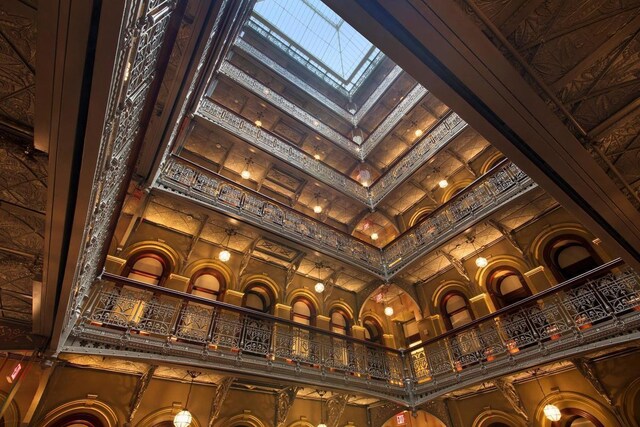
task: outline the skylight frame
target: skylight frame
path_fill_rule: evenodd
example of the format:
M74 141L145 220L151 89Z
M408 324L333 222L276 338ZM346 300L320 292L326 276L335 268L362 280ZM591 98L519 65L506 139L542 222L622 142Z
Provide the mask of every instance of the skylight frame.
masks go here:
M344 78L329 66L289 37L267 19L263 17L254 9L247 22L246 26L258 34L298 63L302 65L344 96L351 98L372 72L378 66L385 56L373 43L354 68L350 75ZM330 18L320 11L308 0L299 0L308 8L328 25L339 31L343 25L349 25L341 19L339 23L332 22Z

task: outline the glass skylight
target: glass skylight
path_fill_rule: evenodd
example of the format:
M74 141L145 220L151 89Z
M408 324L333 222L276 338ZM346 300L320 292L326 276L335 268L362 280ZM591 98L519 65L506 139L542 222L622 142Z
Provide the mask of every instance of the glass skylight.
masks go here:
M368 69L379 62L381 55L378 49L319 0L258 0L254 8L254 15L250 21L250 26L261 33L300 62L325 79L329 78L333 84L349 92L358 86L358 82Z

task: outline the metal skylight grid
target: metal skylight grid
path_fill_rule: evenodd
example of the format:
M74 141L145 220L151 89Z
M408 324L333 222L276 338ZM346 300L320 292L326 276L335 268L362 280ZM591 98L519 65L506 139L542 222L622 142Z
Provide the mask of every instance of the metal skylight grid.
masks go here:
M380 51L319 0L261 0L256 3L254 12L257 16L270 25L284 38L283 42L297 53L296 60L301 61L306 56L305 61L315 66L319 65L335 76L332 78L345 90L350 91L362 76Z

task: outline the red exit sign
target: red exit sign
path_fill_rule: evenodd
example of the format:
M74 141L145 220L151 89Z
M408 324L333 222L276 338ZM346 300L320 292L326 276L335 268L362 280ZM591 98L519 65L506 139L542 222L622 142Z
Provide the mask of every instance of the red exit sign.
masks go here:
M403 412L404 413L396 414L396 425L398 426L402 426L406 425L406 420L405 415L407 415Z
M13 383L19 375L22 370L23 367L21 363L17 363L12 372L6 378L9 383Z

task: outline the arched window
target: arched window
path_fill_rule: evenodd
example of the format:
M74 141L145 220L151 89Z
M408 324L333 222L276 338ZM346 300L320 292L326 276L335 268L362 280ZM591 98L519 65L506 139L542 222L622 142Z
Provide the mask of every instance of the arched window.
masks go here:
M453 291L447 294L442 300L441 305L441 309L447 328L450 329L456 328L464 325L474 320L473 314L469 306L469 302L465 296L459 292Z
M292 303L291 320L297 323L310 326L311 325L315 325L315 309L312 303L307 299L303 297L296 297Z
M226 287L226 282L223 275L217 270L211 268L207 268L198 271L192 276L188 288L188 292L196 296L213 300L219 300Z
M169 273L169 262L164 256L154 252L147 252L138 254L128 260L123 273L127 278L153 285L162 285Z
M516 269L501 267L492 271L489 275L487 281L487 288L497 308L503 308L531 295L531 292L526 283L523 276Z
M555 427L604 427L603 423L601 422L595 417L589 413L580 409L572 408L565 408L561 410L562 417L561 420L553 423L552 426Z
M103 424L98 417L90 414L84 414L80 413L67 416L59 420L52 424L52 427L103 427Z
M382 327L377 320L371 317L366 317L363 322L363 325L365 329L365 338L367 341L382 344L383 331Z
M249 285L245 291L243 301L243 307L248 308L263 313L271 313L275 302L275 297L268 286L260 282L256 282Z
M338 308L331 309L330 322L330 330L335 333L343 335L350 335L350 324L348 315L342 310Z
M544 253L545 260L550 267L557 280L561 282L572 278L589 271L599 266L602 262L591 246L583 238L576 236L559 236L551 241L546 247Z

